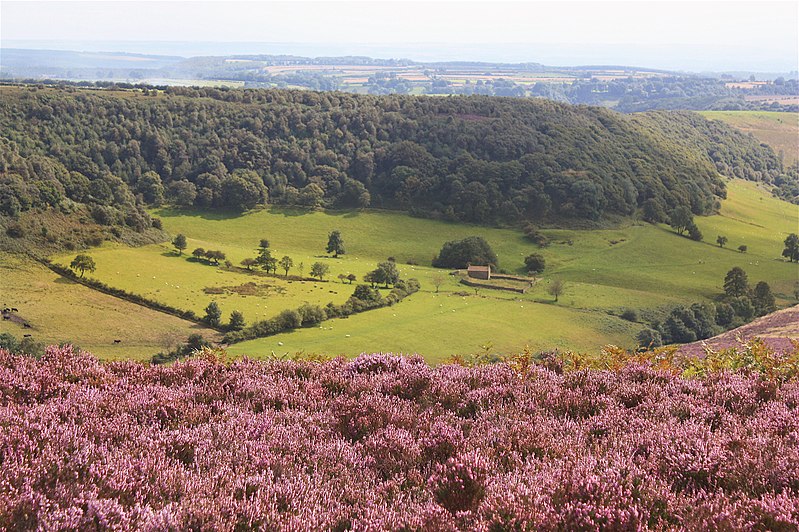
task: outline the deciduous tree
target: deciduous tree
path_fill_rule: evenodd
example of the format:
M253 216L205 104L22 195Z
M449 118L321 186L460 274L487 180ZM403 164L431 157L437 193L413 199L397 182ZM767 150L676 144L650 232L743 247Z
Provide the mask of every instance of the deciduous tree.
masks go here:
M316 277L320 279L320 281L324 279L324 277L329 271L329 265L319 262L315 262L311 267L310 273L312 277Z
M280 259L279 264L279 266L285 271L285 275L287 278L289 270L293 267L294 264L292 258L288 256L284 256Z
M547 290L549 294L553 296L557 303L559 296L563 294L565 289L563 281L559 279L555 279L550 282Z
M782 253L782 256L788 258L791 262L795 261L799 262L799 235L792 233L785 239L784 244L785 247Z
M180 255L182 255L183 250L187 249L187 240L184 234L177 234L172 243Z
M74 258L70 264L70 267L74 270L80 271L81 277L85 276L84 275L85 271L94 272L96 269L96 265L92 257L88 255L83 254L79 254Z
M545 267L545 260L542 254L535 253L527 256L524 260L525 266L527 271L531 273L540 273L544 271Z
M334 229L329 235L328 243L326 249L326 253L334 253L334 257L337 257L341 254L345 254L344 242L339 231Z

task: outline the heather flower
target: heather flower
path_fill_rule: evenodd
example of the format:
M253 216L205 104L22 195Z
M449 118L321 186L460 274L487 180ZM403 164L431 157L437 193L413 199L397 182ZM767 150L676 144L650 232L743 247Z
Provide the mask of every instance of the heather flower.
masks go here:
M380 354L321 362L226 360L211 354L160 367L127 362L105 364L68 347L49 348L41 360L0 352L0 529L104 529L420 530L707 529L797 530L799 519L799 382L726 366L691 379L655 362L635 360L609 370L526 367L522 374L514 364L428 367L420 358Z

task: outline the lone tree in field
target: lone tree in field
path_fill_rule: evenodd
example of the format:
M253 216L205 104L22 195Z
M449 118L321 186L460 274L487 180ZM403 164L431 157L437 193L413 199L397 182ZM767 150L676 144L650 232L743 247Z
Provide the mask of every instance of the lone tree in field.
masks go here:
M259 244L259 248L263 250L263 249L267 249L270 247L270 243L268 239L264 238L261 238Z
M351 273L347 275L346 278L349 282L350 285L351 283L352 285L353 281L357 280L357 276L355 274Z
M284 256L280 259L279 264L279 266L285 271L285 275L287 278L289 270L293 267L294 264L292 259L288 256Z
M524 260L525 266L527 271L531 273L540 273L544 271L545 267L545 260L542 254L535 253L527 256Z
M741 253L746 253L748 249L747 245L741 245L739 246L738 247L738 251Z
M444 284L445 280L445 276L442 273L438 272L431 277L431 281L433 285L434 285L436 289L436 293L439 293L440 286Z
M228 330L237 331L242 330L245 326L245 320L243 314L239 311L235 310L231 312L231 313L228 325Z
M70 267L74 270L80 271L80 276L83 278L85 271L93 272L97 269L93 258L88 255L83 254L79 254L74 258L70 264Z
M323 263L319 262L315 262L311 267L310 274L313 277L317 277L321 281L324 277L329 271L329 266Z
M726 244L728 242L728 238L726 236L718 235L716 241L718 243L719 247L723 248Z
M724 290L726 294L731 297L739 297L747 294L749 288L748 281L748 277L745 271L739 267L734 267L726 274L724 282Z
M257 264L256 260L252 258L246 258L241 261L241 265L246 267L248 271L249 270L252 270L252 267Z
M336 259L340 254L345 254L344 242L339 231L334 229L329 235L328 243L326 249L327 254L333 252Z
M194 258L199 260L205 256L206 252L203 248L197 248L193 250L192 254Z
M799 262L799 235L791 233L785 240L784 243L785 247L782 253L782 256L788 258L790 262L796 261Z
M220 325L222 313L217 303L212 301L205 309L205 315L203 319L212 326L218 326Z
M182 255L183 250L187 249L187 240L184 234L177 234L172 243L180 255Z
M559 279L554 279L550 284L547 290L549 294L555 298L555 302L559 301L558 300L559 296L563 294L565 289L563 281Z

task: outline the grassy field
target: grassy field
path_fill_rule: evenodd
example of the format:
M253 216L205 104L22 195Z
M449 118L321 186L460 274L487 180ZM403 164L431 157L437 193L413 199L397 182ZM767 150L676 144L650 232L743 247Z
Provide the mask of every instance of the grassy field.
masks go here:
M553 244L541 251L528 242L518 230L489 228L413 218L403 214L379 211L317 212L272 208L241 215L164 210L157 211L169 233L189 236L188 251L200 247L223 250L234 264L254 255L259 238L269 238L275 257L288 255L308 273L313 262L322 261L330 265L330 282L299 282L212 267L175 254L168 243L134 248L107 246L90 251L99 269L92 275L110 284L200 313L212 299L218 302L226 319L232 309L243 311L248 322L271 317L284 308L295 308L305 301L320 304L344 302L354 288L335 279L339 273L362 275L390 256L394 256L404 277L417 277L423 290L396 306L325 323L320 327L237 344L230 351L255 356L303 351L355 355L363 351L417 352L436 362L452 354L475 353L489 343L495 352L509 352L529 345L535 349L564 348L595 351L608 342L632 348L634 335L644 325L627 322L616 316L629 307L649 314L682 303L714 298L721 292L724 274L733 266L743 266L753 283L763 279L770 283L782 305L792 302L793 283L799 278L799 266L781 260L782 242L788 233L798 231L799 208L777 200L750 182L732 181L720 215L696 219L707 242L693 242L664 227L638 223L607 231L545 230ZM467 288L449 276L437 295L430 278L439 271L430 267L430 260L445 241L472 235L484 236L496 251L502 268L521 273L524 255L540 251L547 259L547 270L533 289L524 294ZM340 229L348 252L336 260L323 254L329 230ZM555 304L545 289L554 277L566 281L566 291ZM713 243L720 233L730 239L724 250ZM54 258L67 264L75 253ZM740 244L749 246L746 255L735 251Z
M103 294L58 276L40 264L24 257L0 252L0 305L19 308L18 316L30 324L33 329L24 329L20 323L0 319L0 333L7 332L20 339L26 334L31 334L34 340L47 344L72 342L104 359L146 359L157 352L168 350L186 339L189 334L198 333L209 339L216 338L215 332L186 321ZM113 344L115 339L121 340L120 344Z
M721 120L746 132L751 133L761 141L767 143L778 153L782 152L784 156L784 163L790 164L799 160L799 113L748 111L704 111L699 113L710 119Z

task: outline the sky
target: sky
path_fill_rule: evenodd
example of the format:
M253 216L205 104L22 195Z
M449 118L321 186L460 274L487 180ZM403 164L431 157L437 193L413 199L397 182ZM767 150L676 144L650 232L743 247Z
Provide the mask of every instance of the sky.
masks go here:
M231 53L296 53L300 55L369 55L375 57L403 57L419 60L472 60L545 63L550 65L619 64L689 70L799 71L799 2L655 1L512 2L428 1L290 2L102 1L24 2L4 0L0 1L0 37L3 47L22 47L194 55L221 55Z

